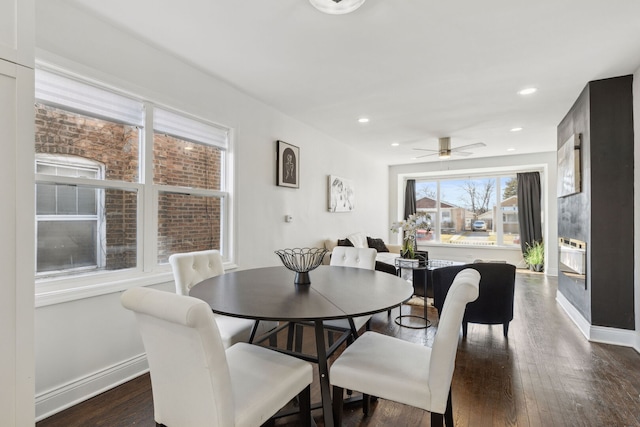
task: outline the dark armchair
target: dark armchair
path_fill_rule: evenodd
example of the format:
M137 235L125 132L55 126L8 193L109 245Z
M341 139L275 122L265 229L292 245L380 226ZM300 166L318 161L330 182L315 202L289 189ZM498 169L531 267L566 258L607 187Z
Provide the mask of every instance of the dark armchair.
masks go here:
M515 265L503 263L475 263L463 265L446 267L435 269L432 276L433 280L434 304L440 314L445 298L454 278L458 272L466 268L476 269L481 275L479 286L479 297L475 301L468 304L462 321L463 334L466 338L468 323L493 324L502 324L505 338L508 333L509 323L513 318L514 291L515 277Z

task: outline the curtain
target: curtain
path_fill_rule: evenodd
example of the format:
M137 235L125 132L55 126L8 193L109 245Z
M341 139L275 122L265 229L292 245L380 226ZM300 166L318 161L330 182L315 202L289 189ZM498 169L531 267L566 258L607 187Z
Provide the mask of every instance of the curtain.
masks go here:
M406 183L405 195L404 204L404 220L408 219L409 215L416 213L416 208L415 185L415 179L409 179Z
M520 241L523 254L526 252L527 245L531 245L535 242L542 242L541 217L541 195L540 176L538 172L517 173L518 218L520 230Z

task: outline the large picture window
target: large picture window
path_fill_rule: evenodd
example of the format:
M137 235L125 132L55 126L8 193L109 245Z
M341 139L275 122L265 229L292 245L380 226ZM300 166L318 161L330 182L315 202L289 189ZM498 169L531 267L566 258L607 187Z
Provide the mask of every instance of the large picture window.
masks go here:
M502 176L484 176L440 179L416 180L416 210L428 212L431 218L431 229L418 233L417 238L418 244L438 243L451 245L502 246L520 247L517 196L517 178L515 174Z
M49 281L74 276L132 270L144 274L167 262L171 253L218 248L226 255L225 225L229 214L225 156L229 135L228 129L158 107L152 103L43 70L36 70L35 138L37 279Z

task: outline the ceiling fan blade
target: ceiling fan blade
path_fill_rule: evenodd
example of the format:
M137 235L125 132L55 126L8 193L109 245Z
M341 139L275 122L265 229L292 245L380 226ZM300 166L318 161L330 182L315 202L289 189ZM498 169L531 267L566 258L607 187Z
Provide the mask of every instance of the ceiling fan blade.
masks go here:
M418 148L413 148L413 150L424 151L432 152L436 153L439 151L437 150L430 149Z
M439 154L440 153L436 151L436 152L428 154L425 154L420 156L416 156L415 159L431 156L434 156ZM431 149L430 151L432 151Z
M469 156L473 154L472 152L458 151L452 150L452 155L459 156L461 156L465 157Z
M455 151L459 152L461 150L465 149L481 147L485 147L487 145L486 144L482 142L477 142L479 143L470 144L458 147L452 148L451 147L451 151Z

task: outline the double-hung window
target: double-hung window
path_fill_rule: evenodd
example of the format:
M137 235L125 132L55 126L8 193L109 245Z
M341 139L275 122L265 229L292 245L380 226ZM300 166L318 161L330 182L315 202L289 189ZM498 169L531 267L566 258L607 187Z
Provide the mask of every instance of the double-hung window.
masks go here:
M226 157L229 144L229 129L158 106L153 103L94 84L38 69L36 73L35 138L36 210L36 278L42 283L55 281L73 283L71 287L119 280L103 276L125 271L127 278L152 272L165 263L172 253L219 248L228 260L228 219L230 215Z

